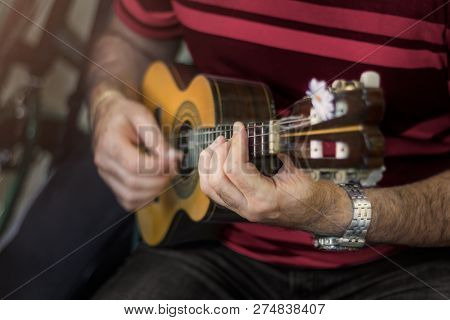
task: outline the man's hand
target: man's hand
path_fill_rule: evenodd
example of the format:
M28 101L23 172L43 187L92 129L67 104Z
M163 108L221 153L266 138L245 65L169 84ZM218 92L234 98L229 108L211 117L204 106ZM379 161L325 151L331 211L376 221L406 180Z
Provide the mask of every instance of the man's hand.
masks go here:
M199 164L200 184L203 192L217 203L237 213L251 222L265 223L300 229L326 235L341 235L351 221L351 203L348 197L342 189L331 182L323 181L316 182L296 167L287 155L280 155L283 166L275 176L269 177L262 175L253 164L249 162L246 128L240 123L235 123L231 141L226 141L224 137L219 137L216 141L201 153Z
M91 111L93 126L93 143L95 163L102 178L112 189L121 205L127 210L132 211L144 206L160 194L169 183L171 179L176 172L180 156L178 152L168 146L164 139L152 114L142 105L125 97L118 92L112 94L97 105Z

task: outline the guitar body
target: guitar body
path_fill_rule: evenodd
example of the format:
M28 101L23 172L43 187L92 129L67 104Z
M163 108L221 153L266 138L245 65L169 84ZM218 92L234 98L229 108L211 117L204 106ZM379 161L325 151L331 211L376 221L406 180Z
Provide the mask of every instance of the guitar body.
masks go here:
M175 139L186 128L213 127L221 123L231 124L238 119L243 122L250 121L266 121L274 117L274 106L271 94L267 86L261 83L223 78L200 74L194 77L195 73L187 67L170 67L162 62L156 62L151 65L145 75L143 83L144 104L156 115L163 133L168 141L178 141ZM202 192L199 185L198 172L194 169L173 181L174 186L162 194L148 206L138 211L138 220L144 241L150 245L159 245L168 243L175 228L180 224L190 220L197 222L210 219L213 214L219 214L220 209ZM183 231L189 235L195 234L195 231L188 231L184 228L176 228Z

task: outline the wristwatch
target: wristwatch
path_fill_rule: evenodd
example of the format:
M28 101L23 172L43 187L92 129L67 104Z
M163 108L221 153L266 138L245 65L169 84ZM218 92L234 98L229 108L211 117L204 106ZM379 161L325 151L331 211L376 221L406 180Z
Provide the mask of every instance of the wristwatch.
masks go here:
M372 211L370 202L364 193L362 186L358 183L350 183L346 184L339 184L347 193L352 202L353 219L341 237L316 237L314 241L315 247L325 250L355 250L364 247L365 243L365 239L371 220Z

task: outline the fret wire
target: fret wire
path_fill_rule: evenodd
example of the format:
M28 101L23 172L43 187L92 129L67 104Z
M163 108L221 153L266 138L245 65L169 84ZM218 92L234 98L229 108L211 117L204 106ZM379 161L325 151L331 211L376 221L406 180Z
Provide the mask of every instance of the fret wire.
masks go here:
M220 135L224 136L226 140L232 138L232 125L220 125L212 128L207 128L193 129L177 137L172 137L172 140L178 141L184 138L188 138L187 145L187 165L194 168L198 163L199 153L208 146ZM263 122L259 123L250 123L246 125L247 135L249 142L249 155L253 158L259 155L264 156L268 147L268 139L264 137L270 134L268 130L264 128L269 126L269 124Z
M253 133L254 131L253 138L253 153L256 154L256 135L257 137L256 130L256 124L254 124L253 127Z
M196 130L199 130L195 133L198 134L203 134L202 130L203 131L219 128L220 130L218 131L223 131L222 127L223 128L230 128L224 130L228 130L232 131L232 125L217 125L216 127L210 128L201 128ZM310 118L300 118L302 119L291 120L287 119L286 121L280 120L278 120L278 124L287 124L297 122L308 122ZM270 126L270 123L266 123L262 122L257 126L259 127L266 126ZM255 123L250 123L246 125L247 129L249 127L254 127Z
M270 144L268 142L264 142L264 143L249 144L249 148L254 146L258 146L258 147L262 145L267 146ZM213 143L213 141L208 141L210 142L206 142L202 144L199 143L198 146L205 147L205 148L209 146L209 145ZM194 149L192 148L186 148L189 149Z
M184 138L186 138L186 136L181 137L181 136L177 137L173 137L172 140L172 141L176 140L180 140ZM246 136L249 138L253 138L255 136L251 135ZM262 134L257 134L256 137L258 137L262 136ZM265 133L264 136L268 136L269 134L270 133ZM230 136L226 139L231 139L231 134ZM215 139L214 137L212 141L216 140Z
M198 142L197 145L202 145L200 144L204 145L213 143L216 140L206 140L202 142ZM248 142L248 143L254 145L252 144L256 141L251 140L249 141ZM265 144L269 144L266 140L264 143ZM260 145L262 143L256 143L256 145ZM258 141L262 141L260 138Z
M187 151L188 151L188 162L191 163L195 163L198 161L199 153L199 152L205 148L201 147L203 148L198 148L198 146L194 146L196 147L189 147ZM254 148L249 148L249 154L253 156L258 155L255 148L256 146L261 147L261 150L264 150L264 146L266 146L269 144L265 143L261 143L263 144L258 143L257 144L252 147ZM263 155L261 156L265 155L265 152L260 154Z
M233 129L232 128L223 130L224 129L217 129L220 128L220 124L219 126L212 128L199 128L201 129L192 128L189 132L193 131L195 133L193 134L199 135L211 133L215 133L227 131L231 131L232 133ZM271 124L266 124L264 123L261 125L269 127L270 125ZM255 126L252 124L248 124L248 126L252 125L253 128ZM213 130L215 131L210 131Z
M176 138L177 139L185 138L185 135L184 137L180 136L176 137L171 138L174 139ZM253 138L254 136L252 135L247 135L248 138ZM270 134L268 133L264 133L264 136L268 136ZM257 134L256 136L258 137L262 136L262 134ZM224 134L221 135L224 136Z
M263 127L261 122L260 129L260 141L261 149L260 151L262 156L264 153L264 146L263 148L264 144L263 145L264 141L264 125Z
M213 133L224 132L232 131L232 125L219 125L217 126L212 128L208 128L192 129L194 131L193 135L201 135ZM289 119L284 120L286 121L280 120L278 120L278 124L282 125L289 124L297 122L301 122L308 123L310 119L309 118ZM257 126L262 128L270 126L270 125L271 124L262 122ZM250 123L246 125L247 129L254 129L256 123Z

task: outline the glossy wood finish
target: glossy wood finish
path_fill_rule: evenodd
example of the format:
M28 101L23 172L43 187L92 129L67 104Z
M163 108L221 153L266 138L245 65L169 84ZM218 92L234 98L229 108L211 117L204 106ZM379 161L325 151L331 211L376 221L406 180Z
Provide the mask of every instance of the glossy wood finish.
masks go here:
M187 87L187 83L193 73L189 70L170 67L161 62L156 62L150 66L144 78L143 86L144 102L152 111L159 113L159 122L166 137L170 141L183 123L187 123L194 128L199 127L213 127L221 123L232 123L238 119L242 121L268 121L273 115L273 103L270 93L265 85L260 83L236 80L232 81L228 79L204 75L196 75ZM209 219L216 208L215 204L201 192L198 182L198 171L193 171L190 175L173 181L174 186L161 195L157 201L138 211L138 220L144 240L152 246L161 243L169 231L172 223L180 213L185 213L194 221Z

